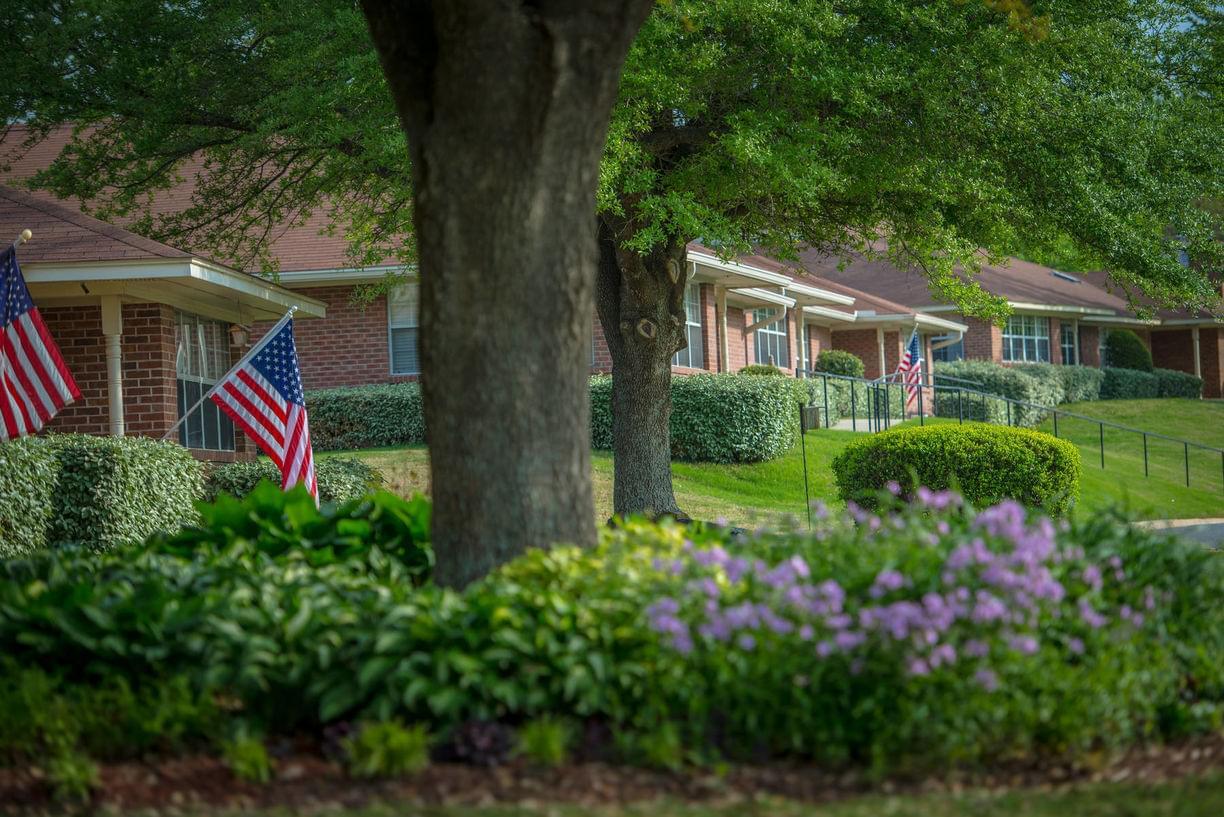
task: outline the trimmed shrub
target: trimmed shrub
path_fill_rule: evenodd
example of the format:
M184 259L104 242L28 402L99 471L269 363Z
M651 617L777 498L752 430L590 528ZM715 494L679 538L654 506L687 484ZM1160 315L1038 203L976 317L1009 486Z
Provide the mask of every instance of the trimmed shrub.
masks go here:
M1157 379L1160 397L1201 399L1203 390L1203 379L1188 373L1175 370L1156 368L1153 372Z
M788 374L782 371L779 367L766 364L752 364L742 368L736 373L742 375L786 376Z
M882 491L892 482L906 495L914 495L920 485L933 489L957 488L973 505L982 506L1011 498L1031 507L1040 507L1055 516L1064 515L1078 498L1081 470L1079 450L1072 444L1043 433L1022 429L973 424L964 426L942 425L888 430L853 442L835 458L832 464L841 498L874 508Z
M1152 372L1154 367L1151 353L1141 339L1133 331L1112 329L1107 333L1105 348L1105 362L1108 367Z
M53 450L60 466L53 496L53 512L48 529L48 543L55 545L79 544L96 550L142 540L160 531L173 531L197 519L194 503L203 493L201 464L183 446L139 437L92 436L72 434L48 436L45 444Z
M839 375L849 377L860 378L864 377L865 369L863 361L855 355L847 351L828 349L820 352L815 363L815 371Z
M1052 377L1038 378L1015 367L1007 367L984 361L958 361L949 363L936 363L934 369L937 386L941 375L971 382L946 381L948 388L938 388L935 403L935 415L945 417L962 417L967 420L1006 424L1027 427L1036 426L1048 413L1039 408L1013 406L1010 410L1006 401L985 399L980 394L968 394L952 390L956 386L1045 407L1057 406L1064 395L1062 381Z
M1064 366L1053 367L1062 375L1065 395L1064 402L1075 402L1094 401L1100 399L1100 392L1105 376L1103 371L1098 368L1082 366Z
M337 450L424 444L426 439L420 388L417 382L330 389L311 392L306 395L312 441L317 450Z
M383 475L376 469L355 457L329 456L315 459L314 465L320 500L326 502L343 502L360 497L382 486L384 482ZM212 502L223 492L240 499L249 494L262 479L279 485L281 481L279 469L270 460L261 459L257 461L229 463L209 468L205 480L205 501Z
M55 484L58 477L58 462L53 451L43 440L24 438L0 444L0 559L18 556L45 547L48 542L48 529L53 509Z
M1135 369L1110 367L1103 369L1103 380L1099 397L1104 400L1119 399L1136 399L1155 398L1160 396L1160 381L1155 374Z
M675 377L671 380L672 410L670 428L672 457L679 460L728 463L764 461L782 455L795 443L798 432L798 405L808 395L808 384L789 377L742 377L732 374L701 374ZM612 376L597 375L590 378L591 400L592 445L598 449L610 449L612 445Z

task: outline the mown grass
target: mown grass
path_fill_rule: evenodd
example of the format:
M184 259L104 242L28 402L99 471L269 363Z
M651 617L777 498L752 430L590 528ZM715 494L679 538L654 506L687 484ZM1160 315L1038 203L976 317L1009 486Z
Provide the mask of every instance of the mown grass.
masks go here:
M1090 512L1121 503L1129 507L1142 519L1224 517L1224 475L1218 454L1208 455L1191 449L1191 488L1184 486L1183 447L1149 438L1149 478L1144 476L1141 436L1106 428L1105 469L1099 467L1099 426L1063 416L1059 421L1059 436L1078 445L1084 462L1079 509ZM803 522L805 509L803 450L798 444L784 456L768 462L748 464L673 463L674 486L680 507L695 518L711 520L722 518L734 524L750 526L788 514ZM1065 410L1224 448L1224 401L1142 400L1138 401L1104 401L1067 405ZM428 452L422 447L352 451L385 473L391 489L404 495L428 491ZM860 434L849 431L808 431L806 450L810 497L840 507L831 467L832 458ZM593 452L594 515L600 522L611 516L613 463L610 452ZM1040 430L1053 431L1051 419ZM927 423L956 421L927 419Z

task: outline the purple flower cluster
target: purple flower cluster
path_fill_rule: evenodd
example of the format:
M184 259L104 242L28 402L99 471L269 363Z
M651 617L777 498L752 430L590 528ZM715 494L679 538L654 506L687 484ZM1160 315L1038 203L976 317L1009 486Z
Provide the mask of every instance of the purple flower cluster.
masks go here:
M869 584L850 591L833 578L815 580L810 563L797 554L774 564L730 554L722 545L700 548L687 541L681 558L656 560L655 568L664 576L684 577L679 598L661 597L646 610L652 628L681 654L690 654L699 643L722 644L750 652L775 641L824 661L843 655L856 674L872 656L891 656L907 674L918 678L943 670L962 671L989 692L1000 687L999 673L989 664L992 657L1036 655L1041 649L1040 625L1072 611L1088 630L1100 629L1111 621L1094 602L1104 588L1106 574L1120 582L1126 577L1117 556L1100 565L1085 563L1082 549L1058 546L1056 526L1044 516L1030 522L1023 506L1008 500L968 518L961 511L961 498L953 492L918 490L918 503L947 517L934 520L896 517L884 521L851 504L849 510L864 537L884 526L901 531L913 523L915 548L934 547L953 532L949 519L960 513L962 543L950 549L935 572L940 584L932 587L921 571L910 577L897 565L879 570ZM1137 628L1143 625L1144 613L1123 605L1117 619ZM1072 656L1084 654L1085 646L1080 637L1058 639ZM1149 588L1141 602L1149 612L1157 603ZM1063 582L1084 590L1077 595Z

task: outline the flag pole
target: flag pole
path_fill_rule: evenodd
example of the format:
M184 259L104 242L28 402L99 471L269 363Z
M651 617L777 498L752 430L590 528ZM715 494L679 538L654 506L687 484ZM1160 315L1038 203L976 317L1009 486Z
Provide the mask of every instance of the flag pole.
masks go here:
M159 439L164 441L197 409L238 369L265 347L271 339L294 314L298 306L290 306L288 312L236 363L227 371L225 375L182 415L176 423Z
M14 240L11 245L14 250L23 243L27 242L32 239L32 232L28 228L22 230Z

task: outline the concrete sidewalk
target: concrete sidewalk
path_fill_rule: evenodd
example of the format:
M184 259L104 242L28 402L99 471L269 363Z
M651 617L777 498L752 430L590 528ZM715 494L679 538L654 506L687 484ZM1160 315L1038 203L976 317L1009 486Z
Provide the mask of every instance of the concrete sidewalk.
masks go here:
M1207 518L1203 519L1158 520L1135 523L1151 530L1171 532L1180 537L1196 541L1214 548L1224 548L1224 518Z

